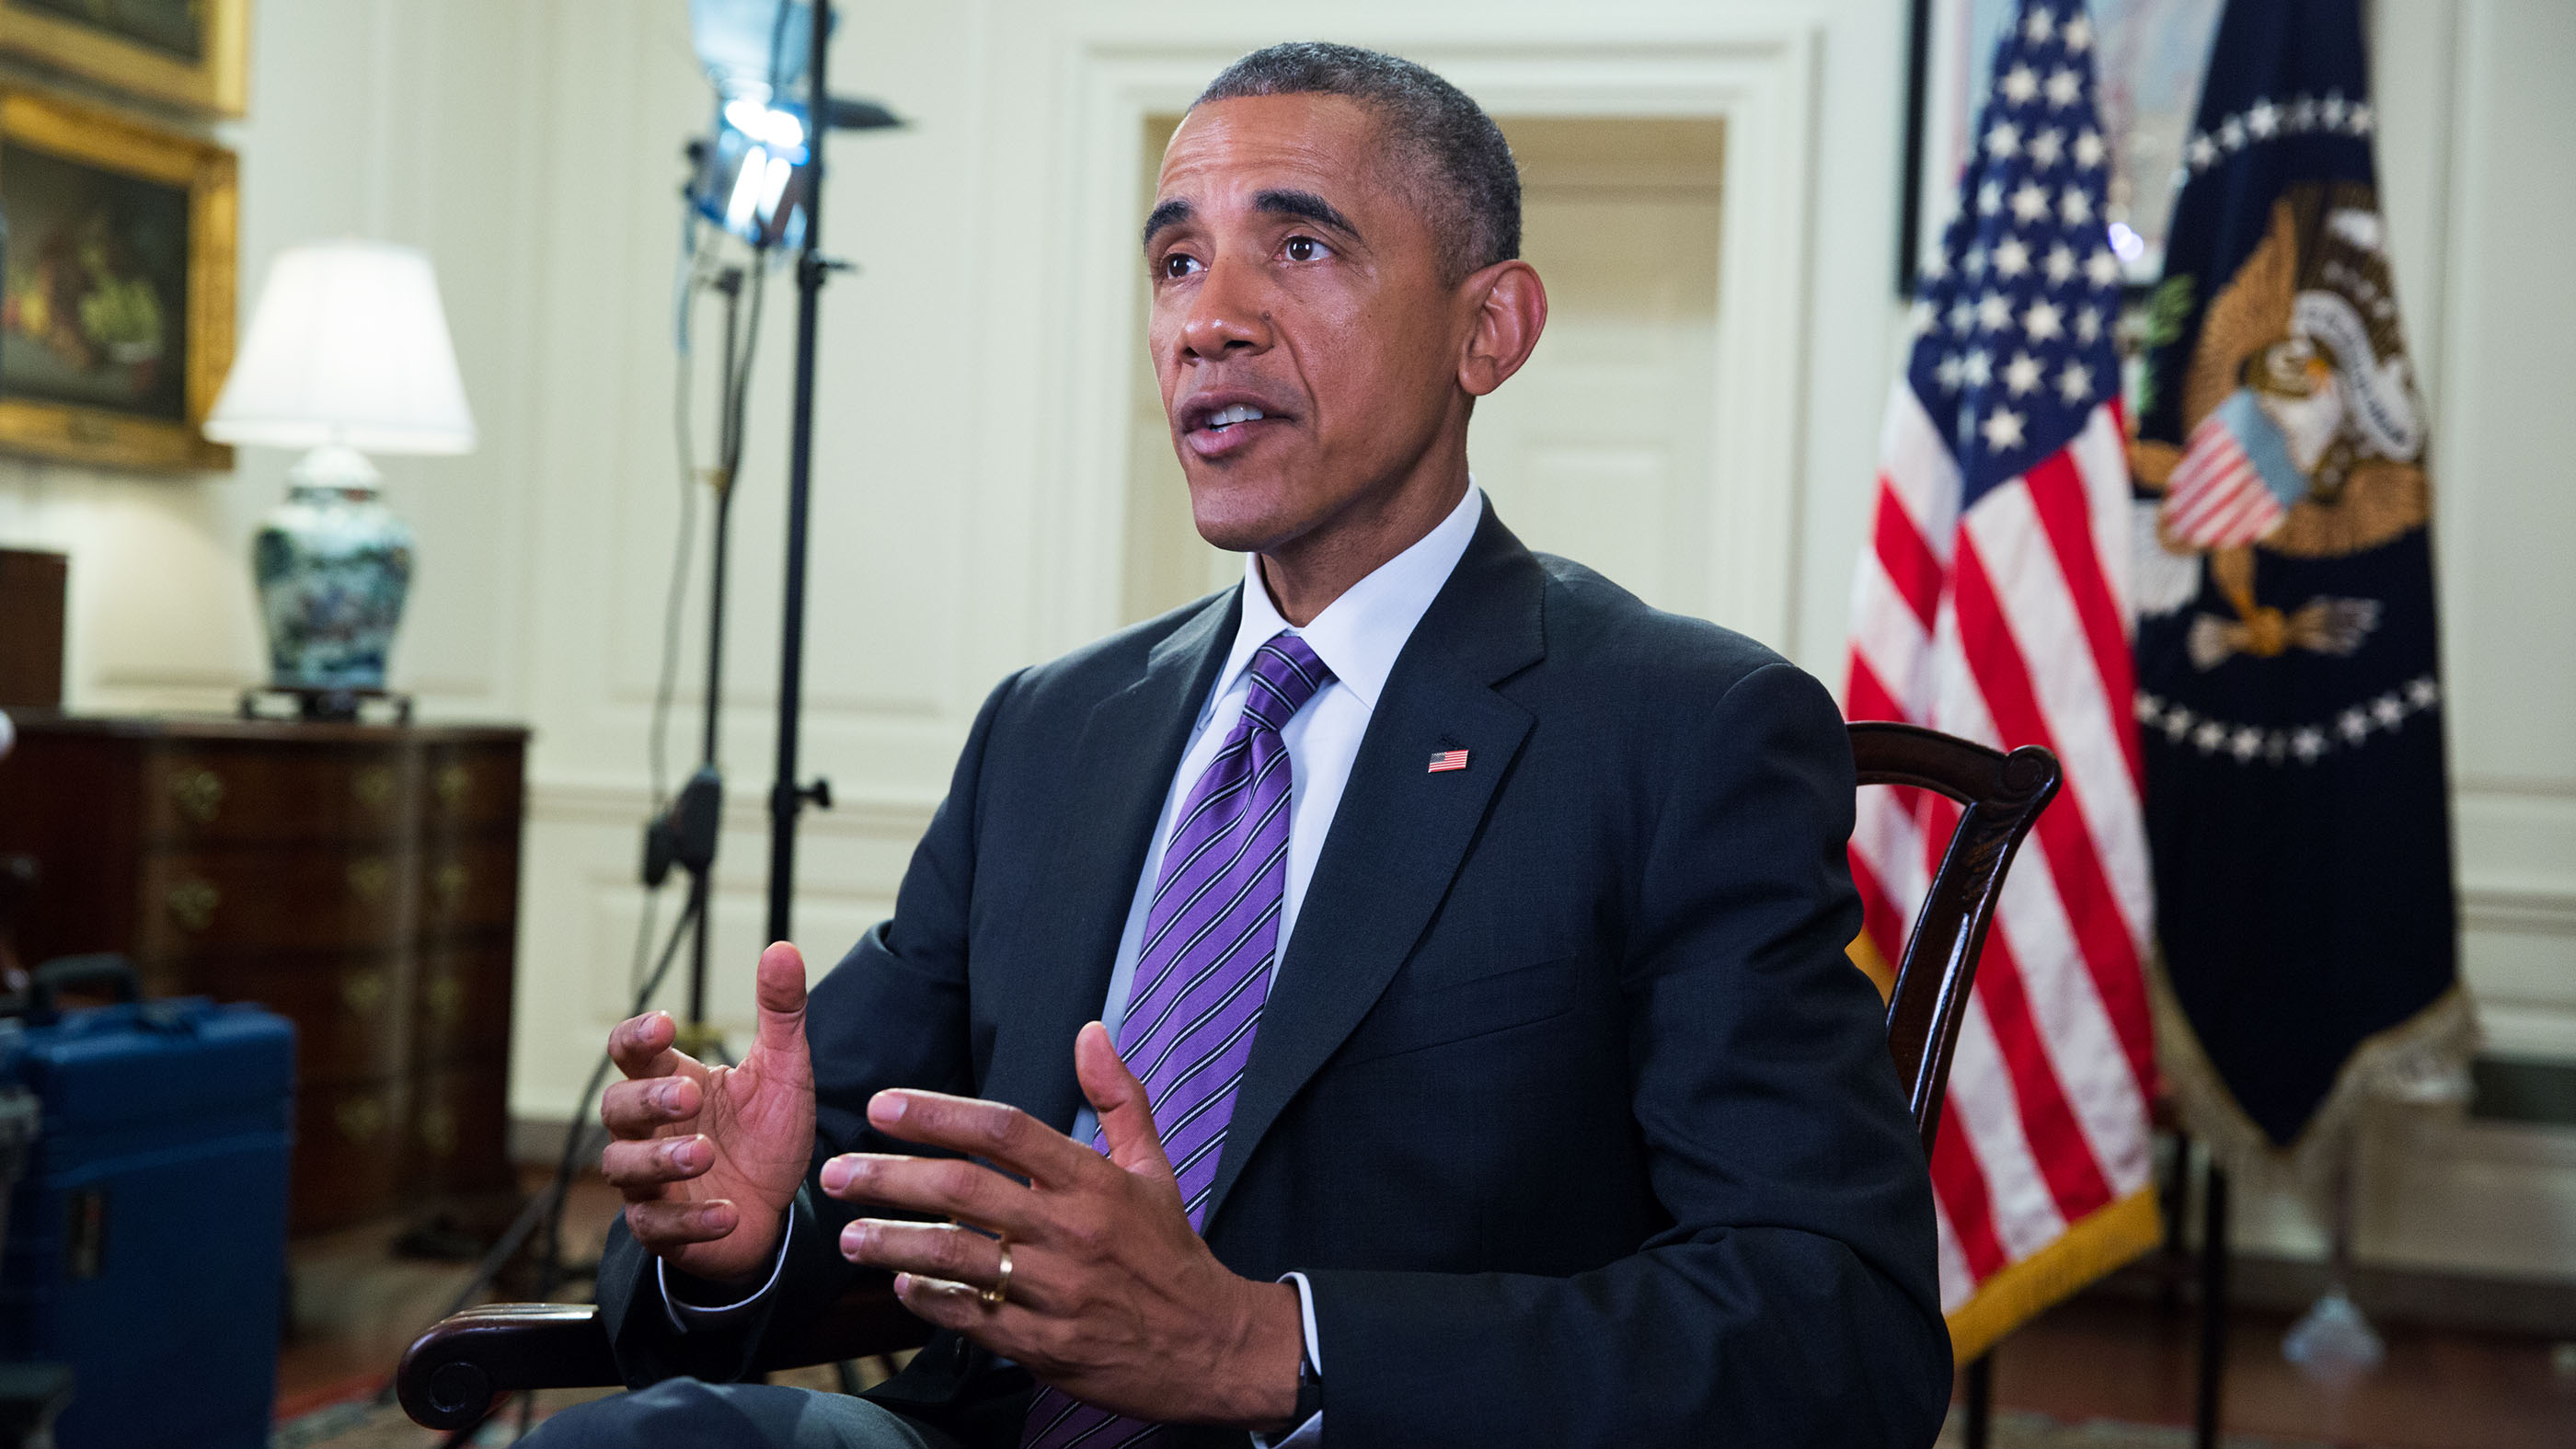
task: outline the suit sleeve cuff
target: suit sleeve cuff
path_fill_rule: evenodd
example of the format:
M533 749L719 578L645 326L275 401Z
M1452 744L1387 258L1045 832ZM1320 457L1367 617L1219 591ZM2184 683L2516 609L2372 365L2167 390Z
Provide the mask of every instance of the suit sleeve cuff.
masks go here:
M1293 1283L1298 1290L1303 1341L1307 1361L1320 1376L1323 1369L1311 1287L1304 1273L1291 1272L1279 1280ZM1285 1435L1275 1439L1257 1434L1251 1436L1264 1449L1318 1449L1322 1442L1322 1413L1318 1411Z
M736 1323L776 1288L787 1257L791 1232L782 1230L779 1248L770 1273L759 1288L733 1303L721 1305L702 1305L682 1301L672 1290L666 1261L655 1259L655 1274L666 1312L675 1331L684 1334L696 1330L722 1328ZM1310 1346L1313 1338L1311 1305L1307 1312L1307 1335Z

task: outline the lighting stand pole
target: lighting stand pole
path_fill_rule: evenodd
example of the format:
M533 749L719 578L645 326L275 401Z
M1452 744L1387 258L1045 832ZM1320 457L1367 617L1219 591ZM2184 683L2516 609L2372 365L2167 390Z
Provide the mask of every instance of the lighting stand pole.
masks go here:
M693 924L686 1039L679 1048L703 1060L724 1057L719 1036L708 1023L705 1006L711 923L711 876L716 834L720 831L722 787L719 759L728 574L730 513L742 449L741 417L734 404L740 381L736 370L749 367L749 359L738 357L739 310L745 275L740 268L728 268L715 283L726 299L724 366L721 378L721 425L718 443L719 467L710 481L714 492L706 673L700 768L690 783L696 788L703 779L710 797L705 828L707 866L692 872Z
M724 368L721 376L717 462L708 479L714 493L706 674L700 761L668 808L647 826L643 881L648 890L657 888L673 865L687 872L691 946L687 1010L678 1027L676 1048L702 1060L726 1060L720 1036L706 1023L705 994L708 963L712 872L720 833L724 786L719 763L731 504L742 451L742 429L734 402L747 359L737 358L744 272L728 267L711 285L726 298Z
M805 186L805 224L797 268L799 298L788 489L775 783L770 798L772 825L767 931L769 941L790 940L797 826L807 802L829 809L831 802L828 782L818 779L810 788L798 782L798 754L806 615L808 535L820 293L834 264L821 254L826 139L832 114L826 77L831 18L830 0L814 0L808 75L808 165Z

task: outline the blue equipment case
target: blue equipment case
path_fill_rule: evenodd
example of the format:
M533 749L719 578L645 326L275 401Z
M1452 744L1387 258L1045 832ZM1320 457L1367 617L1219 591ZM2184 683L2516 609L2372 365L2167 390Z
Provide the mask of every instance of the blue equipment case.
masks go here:
M259 1007L183 998L142 1002L130 966L85 957L40 968L24 1021L0 1021L0 1083L20 1083L41 1098L42 1124L8 1215L5 1256L0 1256L0 1359L66 1362L74 1370L73 1398L54 1428L60 1449L266 1449L270 1434L285 1277L285 1233L294 1075L293 1024ZM121 999L109 1006L55 1013L51 989L83 977L105 979Z

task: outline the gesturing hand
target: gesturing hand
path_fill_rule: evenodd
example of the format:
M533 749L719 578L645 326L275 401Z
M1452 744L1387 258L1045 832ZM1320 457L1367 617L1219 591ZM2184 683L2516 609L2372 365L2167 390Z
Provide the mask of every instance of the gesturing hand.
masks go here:
M671 1048L677 1031L668 1013L656 1012L626 1020L612 1031L609 1051L627 1079L611 1085L602 1096L601 1117L614 1139L602 1153L602 1173L626 1197L625 1220L638 1242L677 1269L716 1281L746 1281L767 1272L783 1232L786 1211L803 1178L814 1144L814 1084L804 1026L805 966L796 946L782 942L767 947L757 965L757 1028L752 1046L737 1067L709 1066Z
M1077 1075L1102 1124L1107 1157L1002 1104L919 1091L882 1091L869 1103L870 1122L888 1135L979 1157L1029 1181L965 1160L848 1153L824 1164L823 1191L845 1200L950 1217L952 1224L856 1219L842 1232L841 1249L854 1262L897 1269L896 1290L910 1310L1027 1367L1037 1378L1101 1408L1149 1420L1285 1428L1293 1413L1302 1334L1295 1288L1240 1278L1218 1262L1192 1228L1143 1091L1097 1022L1085 1026L1075 1042ZM957 1224L1002 1235L1012 1259L1005 1303L989 1307L977 1293L1000 1280L1003 1244Z

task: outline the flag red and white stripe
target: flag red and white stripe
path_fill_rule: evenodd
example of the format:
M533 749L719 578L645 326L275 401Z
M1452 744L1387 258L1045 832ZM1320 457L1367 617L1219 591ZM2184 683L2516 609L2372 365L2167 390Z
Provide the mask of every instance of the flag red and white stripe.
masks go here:
M2094 405L2070 441L1962 506L1961 466L1912 384L1900 377L1888 405L1872 519L1855 589L1846 711L1850 718L1909 721L2002 748L2043 744L2062 759L2066 782L2011 868L1966 1013L1933 1157L1943 1301L1961 1354L1970 1356L2030 1313L2153 1241L2148 1110L2156 1079L2142 964L2151 906L2133 706L2129 564L2130 488L2118 402ZM1959 812L1927 792L1865 789L1850 858L1865 904L1867 945L1893 966Z

